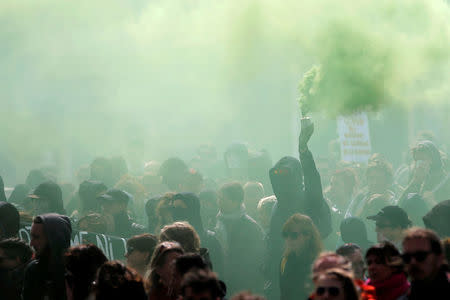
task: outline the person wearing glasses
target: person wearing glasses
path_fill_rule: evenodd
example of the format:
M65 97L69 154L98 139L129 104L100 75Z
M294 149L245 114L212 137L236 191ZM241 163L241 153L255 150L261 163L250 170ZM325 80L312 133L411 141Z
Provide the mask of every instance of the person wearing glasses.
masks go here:
M404 266L399 252L395 246L388 242L383 242L383 243L372 246L367 251L365 256L368 269L369 278L365 283L375 287L377 300L395 300L406 295L409 289L410 285L407 279L406 273L404 271Z
M315 295L314 299L323 300L327 299L340 300L356 300L360 299L355 285L350 274L341 269L331 269L319 274L315 281Z
M309 276L312 264L323 248L320 238L320 234L313 222L308 216L297 213L291 216L284 225L282 231L282 235L285 241L285 248L283 256L281 260L279 271L280 285L280 300L301 299L306 299L310 291L308 288Z
M430 230L419 228L412 228L406 232L403 242L403 252L402 257L411 280L411 289L407 299L413 300L416 299L448 299L450 292L450 275L448 272L448 266L445 261L442 245L437 234Z

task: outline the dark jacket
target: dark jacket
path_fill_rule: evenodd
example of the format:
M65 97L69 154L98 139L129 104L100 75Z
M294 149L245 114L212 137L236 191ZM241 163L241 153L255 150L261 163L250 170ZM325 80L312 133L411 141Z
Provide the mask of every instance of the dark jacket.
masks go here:
M22 293L23 300L31 299L36 300L43 299L47 296L49 300L62 300L66 298L65 292L65 288L63 256L64 252L70 247L72 228L69 218L65 216L51 213L53 214L46 214L39 216L43 219L44 230L47 237L49 250L47 254L32 261L28 265L25 271L23 292Z
M409 300L438 299L448 299L450 292L450 276L446 269L448 268L443 266L437 275L435 279L430 282L420 281L412 281L411 285L411 289L408 298Z
M198 197L192 193L179 193L174 196L174 200L180 199L187 205L187 209L178 210L173 211L174 221L186 221L194 227L200 238L202 247L208 249L209 258L211 259L213 270L220 275L224 275L224 255L222 247L216 237L214 232L204 229L200 211L200 202Z
M20 222L20 218L19 213L15 206L10 203L6 202L0 202L0 240L17 236L19 229Z
M288 300L307 299L312 287L312 283L310 279L311 267L314 260L306 255L299 256L292 254L288 256L286 263L285 263L283 268L283 259L279 269L280 291L280 300Z
M261 272L264 252L263 247L263 232L259 225L250 217L243 212L239 217L232 219L219 215L216 231L224 247L225 253L224 265L225 273L224 280L229 291L229 295L245 290L250 290L255 293L261 293L263 289L263 277Z
M282 237L282 227L289 217L296 213L301 213L310 217L319 230L323 239L331 232L331 219L330 210L323 196L320 175L317 170L311 151L307 150L300 154L300 161L292 157L284 157L278 161L270 171L270 177L272 185L277 201L272 212L271 223L267 238L267 247L265 271L267 281L266 286L269 298L278 298L276 293L279 289L278 282L277 270L282 254L284 243Z
M23 264L13 270L0 270L0 299L17 300L21 300L21 294L23 286L25 268L28 264Z
M142 225L133 222L127 212L121 212L113 216L114 220L114 228L115 228L114 232L109 233L112 234L110 235L126 238L136 235L141 234L145 232L145 227Z

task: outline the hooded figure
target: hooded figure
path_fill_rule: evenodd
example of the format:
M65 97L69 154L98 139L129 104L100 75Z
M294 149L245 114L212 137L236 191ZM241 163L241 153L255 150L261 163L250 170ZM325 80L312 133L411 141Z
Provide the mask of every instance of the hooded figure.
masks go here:
M439 236L443 238L450 237L450 200L447 200L440 203L434 207L423 217L423 221L426 227L427 228L432 230L436 232Z
M36 250L36 259L30 262L25 271L24 286L22 295L23 300L34 299L41 299L58 300L66 298L65 291L65 287L63 255L66 250L70 247L72 230L70 219L66 216L52 213L38 216L34 219L31 231L31 246Z
M267 242L266 275L267 279L266 286L269 299L275 299L279 298L277 295L279 288L278 279L276 275L278 272L277 268L282 256L284 242L281 234L283 225L289 217L296 213L300 213L308 216L313 220L314 224L318 229L323 240L331 231L331 217L330 210L322 194L322 188L320 175L317 169L312 155L307 147L307 143L313 132L313 125L308 125L302 118L302 128L299 139L299 151L300 161L293 157L288 156L281 158L269 172L270 179L277 202L273 208L270 226L267 238Z
M215 236L214 232L204 229L200 213L200 202L198 197L192 193L179 193L173 196L174 205L172 209L172 216L174 221L186 221L194 227L200 238L203 247L207 249L215 272L223 275L223 269L224 257L223 250L219 242ZM175 205L177 200L181 200L186 206L186 208Z
M17 236L19 229L20 222L20 218L19 213L15 206L7 202L2 201L0 204L0 240L1 240Z

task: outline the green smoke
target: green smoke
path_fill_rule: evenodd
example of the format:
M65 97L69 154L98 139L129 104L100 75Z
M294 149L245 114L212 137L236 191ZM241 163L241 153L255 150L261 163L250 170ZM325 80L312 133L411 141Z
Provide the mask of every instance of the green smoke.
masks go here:
M198 144L207 142L215 144L221 149L234 140L247 140L254 149L267 148L275 157L295 148L291 122L297 117L296 105L298 80L314 64L320 65L324 77L309 108L314 111L327 111L333 115L361 109L377 109L393 101L409 104L430 99L437 101L448 101L450 15L448 5L439 0L361 1L298 1L252 0L228 1L96 1L18 0L0 2L0 77L1 125L2 155L25 168L34 167L45 159L61 163L67 155L78 156L80 161L99 155L123 154L136 160L153 158L162 159L170 155L190 155Z

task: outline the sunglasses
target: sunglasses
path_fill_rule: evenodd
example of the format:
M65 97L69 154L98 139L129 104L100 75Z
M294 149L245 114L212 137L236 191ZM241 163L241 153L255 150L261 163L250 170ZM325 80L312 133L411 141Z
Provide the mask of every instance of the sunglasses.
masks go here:
M300 235L304 236L308 236L310 234L306 232L283 232L282 235L284 239L297 239Z
M410 253L405 253L401 255L402 258L405 263L408 264L411 262L412 258L414 258L417 262L421 262L425 261L428 256L431 252L429 251L416 251L418 252Z
M317 296L321 296L325 294L325 292L328 292L328 294L334 297L338 296L340 293L340 288L338 287L322 287L318 286L316 290L316 294Z

